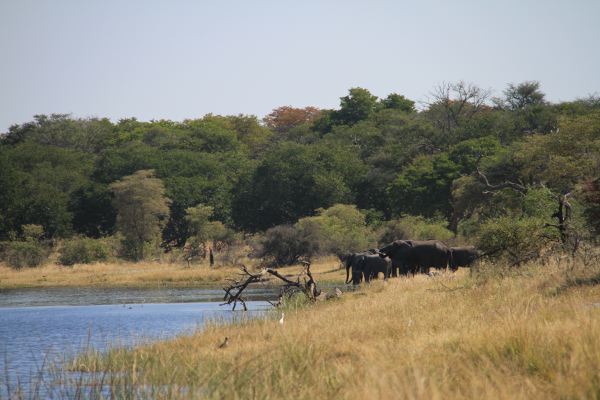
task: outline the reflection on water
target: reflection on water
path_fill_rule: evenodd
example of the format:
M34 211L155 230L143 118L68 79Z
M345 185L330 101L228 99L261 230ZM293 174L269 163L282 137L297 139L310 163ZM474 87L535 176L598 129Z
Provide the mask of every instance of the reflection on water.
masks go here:
M192 289L186 288L134 289L112 288L36 288L34 289L20 289L0 290L0 307L44 306L59 305L92 305L115 304L148 303L175 303L198 302L216 302L222 300L224 292L220 289ZM246 290L248 300L263 300L273 298L278 290L274 288L264 287L262 288L254 288Z
M270 306L268 302L255 300L274 296L273 292L265 289L253 290L248 298L256 301L248 301L249 313L232 312L229 307L220 307L218 302L211 302L206 300L222 299L222 291L216 290L171 289L159 290L87 289L38 289L32 290L17 290L0 293L0 395L0 399L6 396L6 373L14 384L18 375L22 383L39 372L42 365L62 360L89 347L102 350L110 346L129 346L147 341L168 338L179 334L192 333L209 321L228 321L241 315L258 316ZM81 304L75 306L63 304Z

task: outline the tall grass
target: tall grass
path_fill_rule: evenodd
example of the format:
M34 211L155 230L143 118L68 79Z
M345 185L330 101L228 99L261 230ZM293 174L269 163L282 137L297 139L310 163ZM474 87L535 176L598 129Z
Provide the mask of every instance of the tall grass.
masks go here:
M159 397L172 398L222 398L299 399L330 398L353 399L376 398L416 398L420 399L473 398L513 399L550 398L600 398L600 287L583 279L599 274L600 265L562 265L555 260L546 265L530 265L500 273L491 266L483 266L472 273L462 270L457 274L393 279L388 282L375 282L363 290L344 294L340 299L304 307L288 307L283 326L278 323L278 312L267 318L231 325L214 325L197 334L127 350L115 349L106 354L89 353L78 358L71 367L76 370L98 373L105 370L120 378L119 387L153 397L152 390L169 389ZM226 336L230 339L227 348L217 348Z

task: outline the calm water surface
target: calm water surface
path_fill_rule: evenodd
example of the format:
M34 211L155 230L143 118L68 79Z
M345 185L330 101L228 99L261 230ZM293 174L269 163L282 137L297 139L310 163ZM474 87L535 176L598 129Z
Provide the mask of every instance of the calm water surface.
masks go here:
M0 291L0 382L5 386L7 379L14 384L18 376L22 383L38 372L44 364L60 361L90 347L102 350L110 346L128 346L193 332L201 327L208 321L227 321L246 315L251 317L260 315L271 306L265 300L274 296L274 290L256 289L248 294L250 313L232 312L229 307L219 306L224 291L208 289L157 289L153 290L109 289L87 289L49 289ZM6 395L5 387L0 390L0 399Z

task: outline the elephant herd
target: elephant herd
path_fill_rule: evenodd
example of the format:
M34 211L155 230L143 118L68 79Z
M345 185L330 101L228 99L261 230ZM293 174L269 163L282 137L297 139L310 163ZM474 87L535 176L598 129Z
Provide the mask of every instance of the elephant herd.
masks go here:
M456 271L459 267L468 267L482 255L472 246L460 247L449 247L440 241L434 240L417 241L413 240L397 240L379 249L373 249L360 253L352 253L342 257L346 270L346 283L358 284L363 280L367 282L378 277L379 273L383 273L385 279L402 275L421 273L428 273L430 268L445 269L449 267L452 271ZM350 268L353 272L350 278Z

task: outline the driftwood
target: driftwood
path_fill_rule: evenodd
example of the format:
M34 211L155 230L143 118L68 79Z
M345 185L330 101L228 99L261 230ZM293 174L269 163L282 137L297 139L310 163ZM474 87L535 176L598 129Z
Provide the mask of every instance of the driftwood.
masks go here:
M290 296L294 293L303 292L310 301L315 301L321 293L310 271L310 262L302 261L305 267L303 271L293 280L287 278L274 269L270 268L263 268L257 273L251 273L245 265L241 265L240 270L240 278L236 279L227 279L233 283L229 286L222 289L225 291L223 306L233 304L233 311L240 302L245 312L247 310L246 301L243 295L245 289L254 283L264 282L268 281L267 275L270 275L280 280L284 283L281 289L278 302L273 305L280 305L285 296Z

